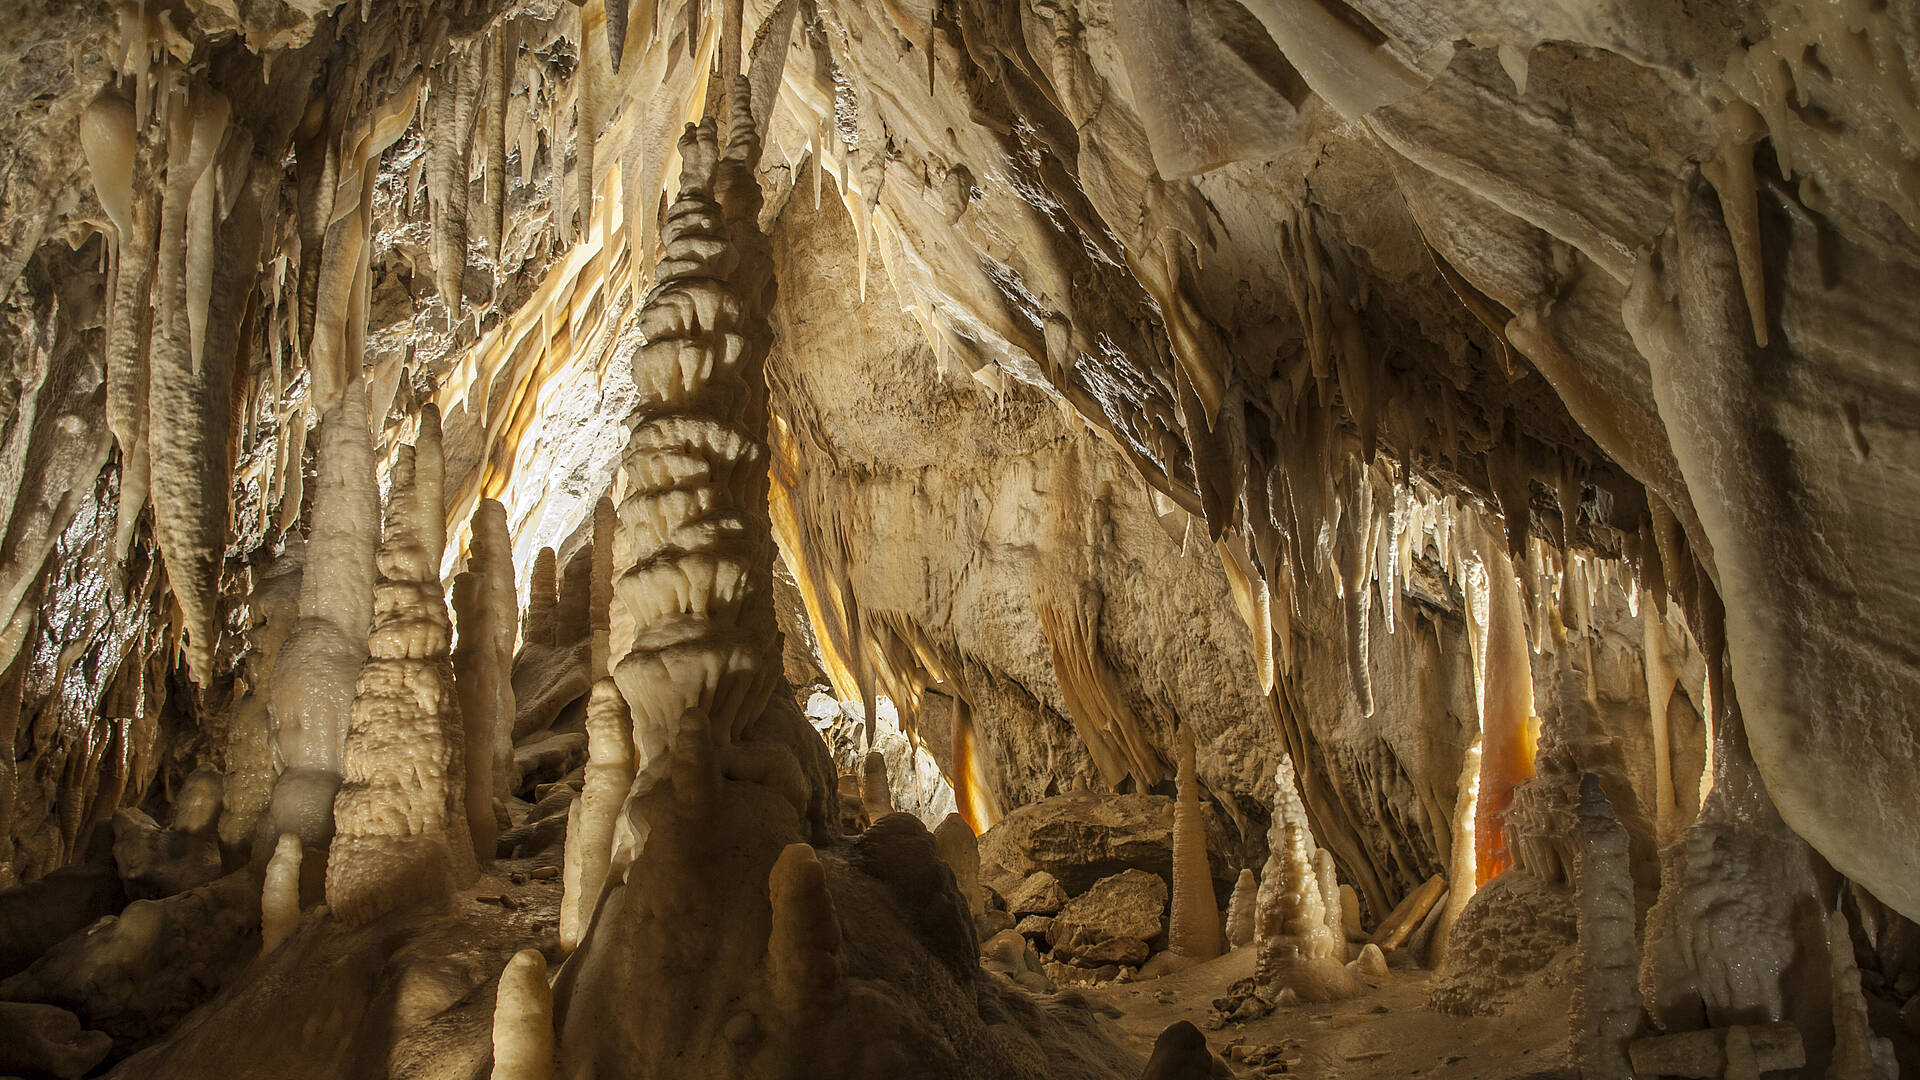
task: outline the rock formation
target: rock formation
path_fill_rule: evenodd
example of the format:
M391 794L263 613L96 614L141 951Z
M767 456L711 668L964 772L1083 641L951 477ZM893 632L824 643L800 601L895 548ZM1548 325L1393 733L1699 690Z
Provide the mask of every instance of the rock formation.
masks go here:
M345 777L334 803L335 834L328 854L326 899L335 916L349 924L365 923L402 905L435 902L473 879L477 872L465 805L466 784L465 729L459 712L450 654L451 628L438 573L445 544L442 449L438 411L426 408L415 444L401 449L394 462L385 536L379 550L368 660L359 673L345 748Z
M1172 834L1173 859L1169 951L1193 960L1209 959L1225 951L1220 917L1207 860L1207 839L1196 774L1194 745L1191 730L1182 727L1178 737L1177 793Z
M626 703L612 679L604 679L595 684L587 709L588 757L578 809L578 826L568 837L568 861L578 861L577 888L569 888L563 895L562 904L572 909L573 927L582 932L589 925L611 862L616 818L634 779L633 741ZM563 945L570 947L578 940L566 940L570 935L563 933Z
M1255 937L1255 921L1257 905L1257 880L1252 870L1243 868L1236 881L1229 906L1226 925L1227 947L1236 949L1252 943Z
M484 1075L493 985L516 952L564 957L533 1071L753 1076L1137 1078L1151 1036L1178 1011L1234 1028L1218 1045L1241 1073L1320 1067L1499 1075L1566 1058L1592 1074L1920 1073L1920 878L1914 506L1920 505L1919 28L1909 3L1703 0L1685 5L1357 0L713 0L283 0L75 3L15 0L0 25L0 889L0 1073L424 1077ZM1339 982L1426 998L1459 1021L1290 1006ZM1255 953L1194 960L1230 887ZM1221 1071L1184 1030L1155 1070ZM446 578L461 631L449 683ZM1186 967L1139 993L1099 985Z
M275 836L290 832L300 837L314 866L322 865L334 828L334 797L342 781L348 727L362 665L367 658L374 603L375 549L380 540L379 503L367 423L365 386L356 379L322 421L315 455L316 469L312 521L307 540L307 562L300 583L300 614L276 662L270 704L279 760L286 763L274 786L268 829Z
M492 860L496 829L493 800L510 795L514 701L510 677L517 624L517 605L505 508L497 500L482 500L473 516L466 569L453 581L452 600L460 636L451 654L468 761L464 794L470 834L477 858L483 863Z
M1579 935L1574 974L1574 1000L1571 1020L1574 1059L1582 1077L1615 1077L1631 1074L1626 1045L1639 1032L1641 1008L1636 976L1635 913L1625 830L1616 819L1596 775L1587 773L1581 780L1576 822L1571 837L1574 853L1572 872L1576 891Z
M261 895L261 951L263 955L273 951L292 934L300 919L300 876L303 848L297 836L288 833L281 835L266 866Z
M492 1080L550 1080L554 1073L553 1005L544 956L537 950L527 948L515 954L500 976L492 1023Z

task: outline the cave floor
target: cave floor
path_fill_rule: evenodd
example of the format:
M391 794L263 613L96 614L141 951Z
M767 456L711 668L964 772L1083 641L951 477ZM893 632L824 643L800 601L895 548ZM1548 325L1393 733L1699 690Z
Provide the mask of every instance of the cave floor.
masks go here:
M1255 951L1249 946L1197 967L1146 982L1106 984L1083 991L1090 1002L1119 1012L1112 1025L1130 1048L1146 1056L1162 1029L1184 1018L1204 1030L1212 1049L1226 1059L1239 1077L1289 1076L1326 1080L1403 1077L1437 1080L1501 1080L1568 1075L1567 1019L1570 1000L1567 989L1541 993L1529 1004L1497 1017L1460 1017L1434 1011L1426 1005L1431 972L1417 969L1395 970L1384 986L1347 1002L1285 1006L1260 1019L1206 1031L1211 1002L1254 973Z

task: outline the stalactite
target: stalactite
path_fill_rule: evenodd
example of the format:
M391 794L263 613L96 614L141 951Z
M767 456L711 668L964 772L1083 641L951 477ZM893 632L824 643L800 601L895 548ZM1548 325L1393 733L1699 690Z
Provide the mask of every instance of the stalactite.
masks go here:
M312 859L322 859L333 831L333 801L341 780L346 734L359 671L368 654L368 635L372 616L375 549L379 538L379 500L365 410L365 386L355 379L320 426L312 520L307 546L307 564L300 587L300 616L277 661L270 687L270 706L280 758L286 765L275 785L269 818L272 835L291 832L299 836Z
M359 672L344 753L344 780L333 803L337 831L330 848L326 898L336 917L349 925L362 924L405 904L437 902L478 875L465 809L464 731L458 711L450 653L451 629L438 576L445 546L444 467L438 410L429 404L422 413L418 437L395 460L385 539L379 550L368 659Z
M492 1036L493 1050L492 1080L553 1080L554 1026L552 994L547 979L547 966L544 956L536 949L522 949L508 962L500 977L493 1018Z
M484 864L492 860L497 827L492 803L512 794L514 693L510 677L518 611L505 506L489 498L479 504L472 519L467 569L454 581L453 599L460 635L452 657L465 738L467 768L465 794L469 830L477 858Z
M1505 817L1515 785L1533 774L1532 737L1530 731L1532 708L1532 675L1522 603L1513 567L1501 544L1490 535L1483 535L1479 548L1488 579L1488 612L1483 630L1481 769L1474 823L1477 883L1483 884L1512 864L1512 854L1506 850Z
M1373 568L1374 520L1373 492L1368 467L1354 459L1346 467L1349 475L1341 509L1341 523L1335 543L1335 559L1339 568L1346 630L1347 668L1351 688L1362 716L1371 716L1374 708L1369 660L1369 624L1372 601L1372 591L1368 580Z
M492 260L497 267L501 264L508 219L506 212L508 165L508 102L517 59L518 43L507 22L497 26L488 40L489 53L486 74L486 102L485 123L488 151L483 181L484 199L487 210L486 222Z
M223 94L200 86L178 94L168 107L168 155L157 262L147 427L155 539L167 567L169 582L182 612L189 666L199 685L211 685L219 570L225 544L227 479L217 447L225 444L224 409L208 408L209 397L225 401L229 384L201 378L196 345L203 344L212 261L211 196L198 190L227 132L229 105ZM220 374L231 373L229 360Z
M1168 940L1168 950L1195 960L1208 960L1224 952L1219 915L1208 863L1204 812L1200 802L1192 730L1183 725L1178 732L1177 792L1172 833L1172 885Z
M463 287L468 239L468 191L481 61L479 48L454 50L435 69L429 83L426 118L428 195L432 221L433 256L436 286L448 309L450 322L459 320L463 305Z

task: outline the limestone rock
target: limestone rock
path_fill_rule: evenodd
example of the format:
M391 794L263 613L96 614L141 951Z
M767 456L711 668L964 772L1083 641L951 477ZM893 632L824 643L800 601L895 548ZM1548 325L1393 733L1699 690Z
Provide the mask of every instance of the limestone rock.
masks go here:
M47 1073L64 1079L81 1077L105 1057L112 1045L111 1037L99 1031L83 1031L79 1019L68 1011L51 1005L0 1001L0 1069L12 1073Z
M173 829L161 829L141 810L128 808L114 814L114 857L129 896L139 899L158 899L206 884L221 876L221 853L214 837Z
M1100 879L1128 869L1140 869L1172 880L1172 799L1155 795L1105 795L1074 793L1045 799L1013 811L980 836L982 880L1003 895L1010 895L1019 883L1038 870L1055 876L1070 895L1084 891ZM1221 852L1225 848L1218 833L1210 827L1208 858L1217 899L1230 896L1235 876Z
M1053 875L1043 870L1034 873L1021 882L1007 897L1007 911L1016 917L1032 915L1051 916L1058 914L1068 901L1067 891Z
M1138 965L1148 959L1150 943L1164 932L1168 890L1164 879L1141 870L1128 870L1097 881L1090 889L1068 901L1055 918L1050 930L1056 958L1089 968L1110 964Z
M569 774L588 759L589 737L585 732L563 732L538 735L514 747L515 767L521 778L522 787L555 781Z

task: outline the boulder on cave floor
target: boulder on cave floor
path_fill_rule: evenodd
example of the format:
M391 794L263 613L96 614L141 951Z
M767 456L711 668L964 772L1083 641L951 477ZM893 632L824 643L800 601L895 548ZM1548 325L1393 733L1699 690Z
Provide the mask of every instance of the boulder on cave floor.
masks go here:
M1084 892L1100 879L1134 868L1172 880L1172 799L1161 795L1076 792L1045 799L1014 810L980 836L981 880L1001 895L1010 897L1035 873L1044 871L1055 878L1069 896ZM1209 868L1220 908L1225 908L1237 876L1237 865L1223 855L1228 846L1226 829L1211 812L1207 816Z
M1151 953L1150 943L1164 933L1168 890L1161 877L1135 868L1099 880L1090 889L1066 902L1049 927L1054 959L1088 968L1116 965L1138 967Z

